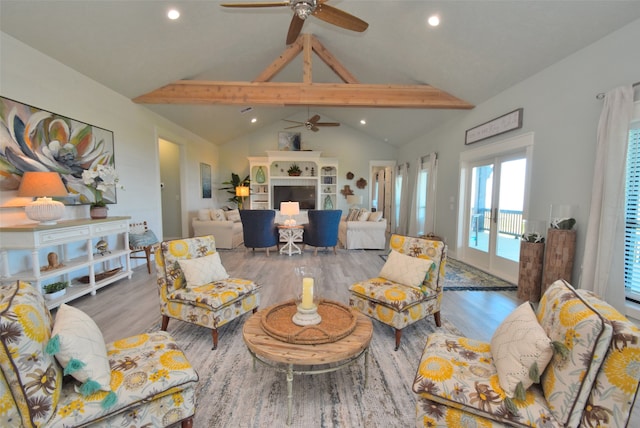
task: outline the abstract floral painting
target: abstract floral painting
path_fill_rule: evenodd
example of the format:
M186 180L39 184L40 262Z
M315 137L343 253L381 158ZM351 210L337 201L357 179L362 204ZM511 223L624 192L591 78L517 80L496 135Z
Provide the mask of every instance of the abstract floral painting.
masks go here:
M23 173L29 171L54 171L60 174L69 194L67 198L56 198L68 205L90 204L94 201L95 195L91 188L82 182L82 171L94 169L99 165L114 166L114 141L113 132L9 99L0 96L0 205L5 206L6 202L16 197ZM114 188L102 195L106 203L116 203L116 192Z

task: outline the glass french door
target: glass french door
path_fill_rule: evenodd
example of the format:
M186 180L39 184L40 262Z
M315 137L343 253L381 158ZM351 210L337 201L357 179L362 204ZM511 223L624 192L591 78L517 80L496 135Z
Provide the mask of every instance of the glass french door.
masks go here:
M464 259L475 266L509 280L517 280L522 222L524 208L527 159L524 153L506 155L469 163L468 168L466 192L466 225Z

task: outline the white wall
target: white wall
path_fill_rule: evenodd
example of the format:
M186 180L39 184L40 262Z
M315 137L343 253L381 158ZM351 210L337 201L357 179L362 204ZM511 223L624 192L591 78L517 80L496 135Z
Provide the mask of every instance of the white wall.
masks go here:
M322 151L322 157L332 157L338 159L338 189L342 190L345 185L349 185L356 195L363 195L363 207L368 207L370 203L369 163L370 159L381 160L395 160L397 148L386 143L372 138L358 130L342 123L340 127L330 127L322 128L317 132L310 131L303 128L294 128L287 132L301 132L301 150ZM220 147L220 160L222 181L229 179L231 172L238 173L243 179L250 171L247 156L266 156L266 151L273 151L278 150L278 133L284 131L284 128L290 125L285 122L276 122L253 133L239 138ZM347 210L346 198L338 193L336 209ZM303 112L286 119L304 121L315 112ZM356 185L357 180L362 177L367 181L367 186L363 189L358 189ZM346 180L346 172L352 172L355 177L351 180ZM329 117L323 116L321 121L336 121ZM225 197L221 196L219 200L224 201Z
M590 205L597 126L603 101L594 98L597 94L625 84L631 84L640 80L640 57L637 53L640 39L640 19L505 91L495 97L401 148L398 155L399 162L414 161L431 151L437 151L439 160L437 197L436 234L445 237L454 256L456 249L456 206L450 211L450 196L458 202L459 158L461 152L508 138L521 133L534 132L535 144L533 152L530 215L531 219L548 220L551 203L577 205L577 246L573 282L578 283L584 248L584 242ZM466 130L520 107L524 108L524 121L522 129L468 146L463 145Z
M162 233L158 149L157 138L162 137L184 147L183 171L183 187L186 191L186 200L182 201L183 206L195 211L202 206L211 206L211 200L200 199L199 162L212 163L215 181L218 174L217 147L188 131L182 128L60 63L5 34L0 32L0 95L46 110L113 131L114 137L116 169L126 190L118 192L118 203L109 207L109 215L131 216L132 221L145 220L161 239ZM0 208L0 226L31 222L25 217L23 208ZM88 206L66 207L66 218L88 218ZM185 214L183 220L183 231L188 231L188 222Z

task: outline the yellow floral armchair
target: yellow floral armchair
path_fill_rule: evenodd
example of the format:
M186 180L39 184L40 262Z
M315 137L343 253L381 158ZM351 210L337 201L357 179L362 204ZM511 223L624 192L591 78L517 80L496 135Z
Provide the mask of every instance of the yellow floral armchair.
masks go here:
M418 284L414 285L408 285L380 276L353 284L350 288L350 294L349 305L362 313L394 328L395 332L395 351L399 348L403 328L428 316L433 314L436 326L441 327L440 311L447 254L447 247L442 241L423 238L418 238L394 234L390 239L390 255L394 252L432 262L425 275L420 277Z
M250 311L256 312L260 302L259 285L250 280L235 278L227 278L213 281L197 286L189 286L179 262L216 255L215 238L211 235L199 237L165 241L158 246L155 257L157 278L160 300L160 308L162 316L162 330L166 331L170 317L212 329L213 350L218 346L218 328Z
M538 381L525 390L524 399L513 398L514 409L509 405L505 391L500 386L499 371L496 366L490 343L443 333L435 333L429 336L413 383L413 391L418 394L416 410L416 426L435 427L469 426L496 427L510 426L525 427L627 427L640 382L640 330L611 306L587 290L576 290L563 280L558 280L546 290L534 315L549 339L566 345L566 353L555 353Z
M84 395L79 382L70 376L64 376L69 365L63 369L56 356L49 352L54 322L41 294L27 281L0 286L0 427L25 427L58 428L87 426L100 427L169 427L181 422L183 428L192 428L196 404L195 390L198 376L176 343L167 333L160 331L140 334L103 345L107 362L107 374L110 378L110 392L101 390ZM111 394L113 400L105 406L104 398ZM56 323L62 322L56 314Z

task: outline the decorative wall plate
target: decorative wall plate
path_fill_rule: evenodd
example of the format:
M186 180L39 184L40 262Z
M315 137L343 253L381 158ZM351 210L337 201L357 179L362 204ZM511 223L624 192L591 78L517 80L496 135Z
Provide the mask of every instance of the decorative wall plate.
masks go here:
M349 172L346 174L346 178L350 180L354 178L354 174L351 172Z
M356 182L356 186L360 189L364 189L366 187L367 183L367 181L363 178L362 177Z

